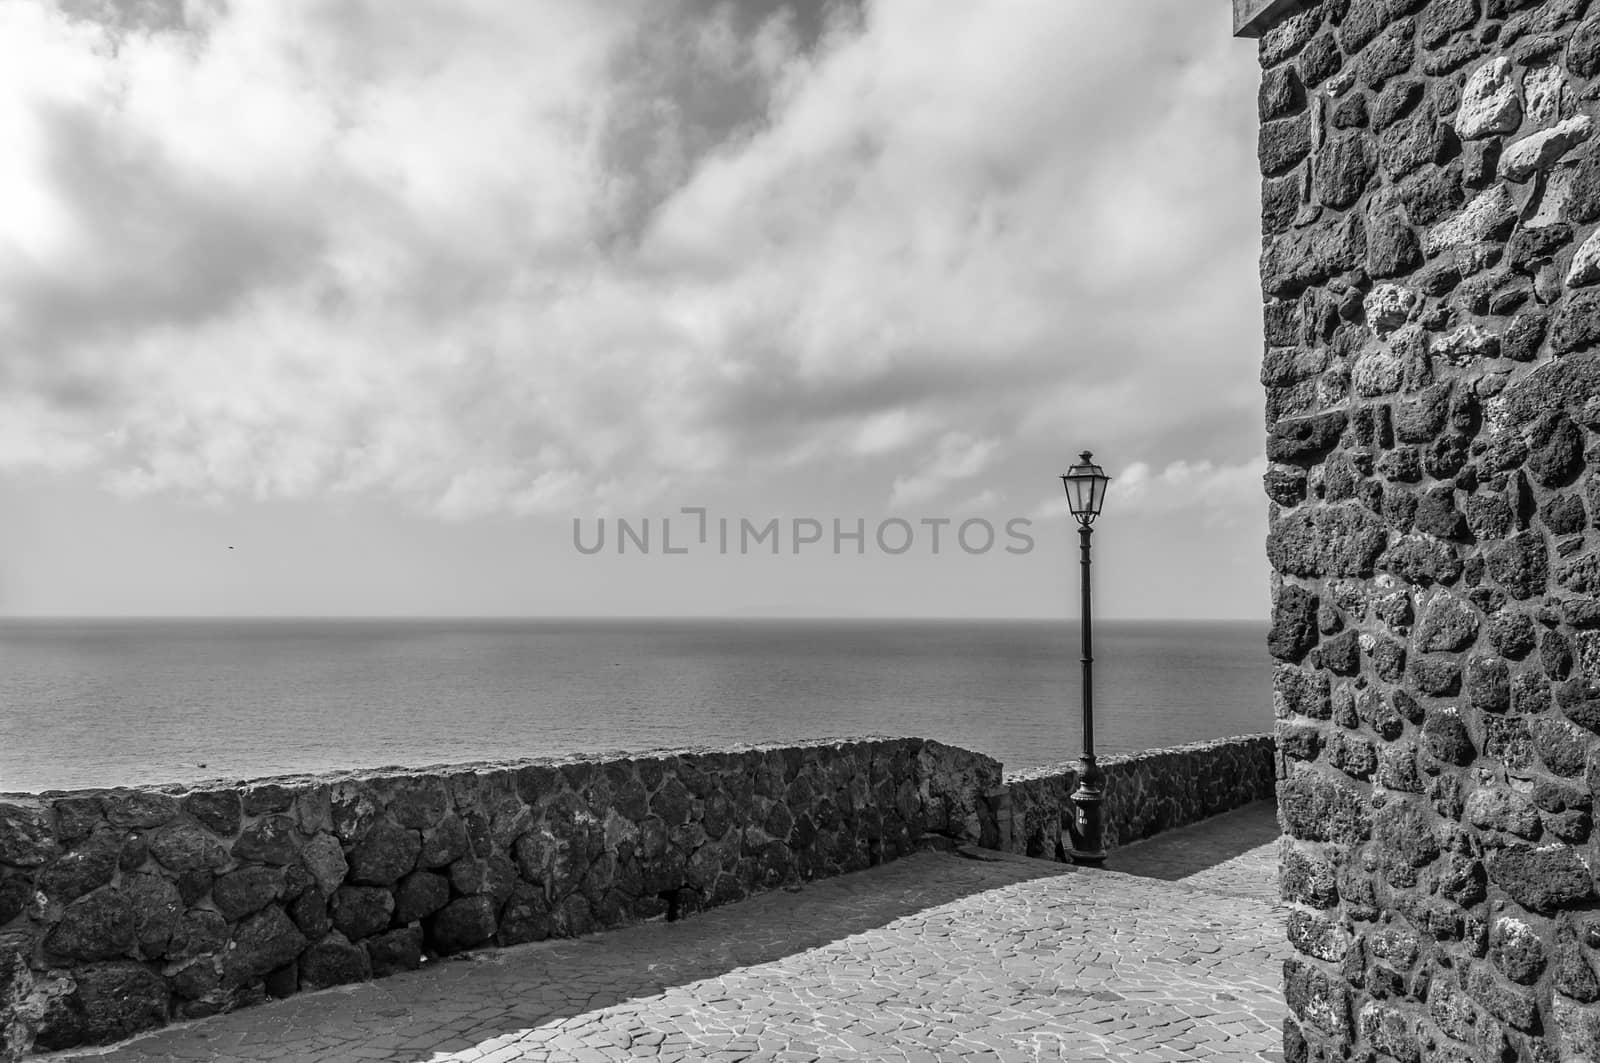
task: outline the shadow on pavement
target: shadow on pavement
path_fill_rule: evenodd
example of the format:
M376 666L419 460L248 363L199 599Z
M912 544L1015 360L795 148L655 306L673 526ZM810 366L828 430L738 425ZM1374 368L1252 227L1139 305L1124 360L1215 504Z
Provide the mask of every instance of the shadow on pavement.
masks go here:
M1168 831L1151 838L1113 849L1108 855L1105 865L1107 869L1143 877L1173 881L1201 872L1275 840L1280 834L1275 801L1258 802L1189 826Z

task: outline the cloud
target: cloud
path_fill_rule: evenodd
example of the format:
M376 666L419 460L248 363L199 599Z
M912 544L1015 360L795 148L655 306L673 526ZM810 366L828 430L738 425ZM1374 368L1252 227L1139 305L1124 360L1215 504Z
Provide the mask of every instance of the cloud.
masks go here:
M893 482L890 499L891 508L901 508L932 500L940 496L952 485L976 476L987 468L994 456L998 445L994 439L978 439L962 433L949 433L940 438L934 453L926 465L915 475L896 477Z
M1107 506L1114 505L1119 514L1166 515L1182 512L1193 513L1208 524L1231 524L1244 519L1257 520L1263 507L1262 480L1266 465L1265 456L1237 464L1216 464L1208 460L1193 462L1179 459L1157 469L1145 461L1135 461L1113 473L1112 483L1108 485ZM1064 496L1041 505L1033 516L1040 518L1065 514L1070 511Z
M0 191L12 205L0 241L0 466L91 469L116 491L272 498L355 492L397 496L449 517L544 512L718 484L750 492L773 470L857 468L870 494L907 506L1061 444L1062 428L1114 438L1124 452L1233 458L1255 446L1257 328L1221 296L1254 274L1253 193L1218 209L1224 189L1253 186L1252 64L1229 59L1225 16L1179 0L1151 0L1139 17L1084 0L846 5L562 0L319 4L288 1L55 7L21 0L0 7L0 134L15 148L0 159Z

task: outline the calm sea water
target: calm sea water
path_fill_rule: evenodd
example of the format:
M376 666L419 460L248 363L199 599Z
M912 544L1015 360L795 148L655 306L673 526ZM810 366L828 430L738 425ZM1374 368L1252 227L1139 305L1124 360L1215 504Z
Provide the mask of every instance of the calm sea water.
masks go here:
M1012 769L1073 759L1081 752L1078 631L1072 623L746 620L377 620L0 620L0 792L249 777L336 768L427 764L554 754L879 734L925 736L991 754ZM1102 755L1271 729L1270 666L1261 623L1097 622L1096 627L1096 739Z

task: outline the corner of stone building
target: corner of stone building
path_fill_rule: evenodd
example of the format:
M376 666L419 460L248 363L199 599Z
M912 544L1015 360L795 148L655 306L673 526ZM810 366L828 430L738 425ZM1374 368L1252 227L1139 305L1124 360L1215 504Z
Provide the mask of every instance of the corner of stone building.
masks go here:
M1294 956L1285 966L1285 1060L1600 1059L1600 852L1591 828L1600 773L1600 553L1593 525L1600 498L1600 8L1589 0L1324 0L1311 4L1235 1L1235 29L1258 38L1265 406L1274 679L1282 850L1280 876Z

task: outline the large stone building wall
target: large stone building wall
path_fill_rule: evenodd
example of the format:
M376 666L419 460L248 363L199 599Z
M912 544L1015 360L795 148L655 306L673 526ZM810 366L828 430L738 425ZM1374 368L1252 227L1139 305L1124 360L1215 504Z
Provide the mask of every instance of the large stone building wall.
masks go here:
M1600 84L1600 7L1583 0L1345 0L1282 4L1235 3L1259 37L1266 413L1273 604L1276 718L1286 770L1279 786L1280 816L1287 831L1281 874L1296 957L1286 965L1286 1060L1600 1060L1600 909L1592 804L1600 774L1600 564L1590 526L1600 507L1600 233L1600 139L1593 135Z
M627 759L586 758L266 780L233 786L89 791L0 798L0 1057L121 1038L138 1030L310 989L381 976L465 949L573 935L734 901L749 893L867 867L908 853L926 831L994 845L995 824L985 797L1001 783L1000 764L981 755L919 739L883 739L713 752L658 753Z

